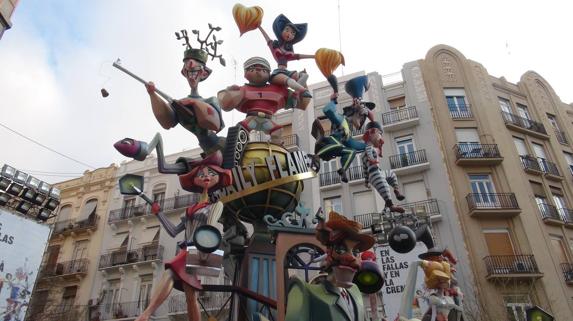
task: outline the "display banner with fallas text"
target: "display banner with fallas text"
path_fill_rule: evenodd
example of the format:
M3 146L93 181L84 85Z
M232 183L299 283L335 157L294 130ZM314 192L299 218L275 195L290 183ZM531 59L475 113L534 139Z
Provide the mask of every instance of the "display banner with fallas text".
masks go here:
M24 320L33 286L38 275L39 269L50 231L49 226L40 224L28 219L18 216L0 208L0 320Z
M385 286L381 289L387 320L395 320L399 312L402 296L405 289L408 273L408 269L412 263L420 260L417 255L426 252L426 247L423 243L418 242L415 248L410 252L405 254L401 254L394 251L388 246L380 246L376 247L377 262L385 278ZM413 317L421 319L428 308L428 300L430 293L424 288L424 273L420 268L416 280L416 285L414 297L412 304Z

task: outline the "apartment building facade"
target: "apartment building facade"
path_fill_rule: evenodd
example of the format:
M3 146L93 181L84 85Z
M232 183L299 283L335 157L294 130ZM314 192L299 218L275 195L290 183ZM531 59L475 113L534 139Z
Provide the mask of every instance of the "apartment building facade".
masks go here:
M0 40L5 32L3 31L10 29L12 26L11 18L17 5L18 5L19 0L0 0Z
M433 120L438 144L434 147L440 150L458 215L476 284L477 300L466 296L467 312L480 316L482 320L525 320L525 309L532 305L538 305L555 316L556 320L569 320L573 317L572 286L573 228L571 212L573 192L571 130L571 105L562 103L547 81L533 71L527 71L516 85L489 75L483 65L465 58L462 53L451 47L440 45L430 49L425 58L413 63L419 66Z
M91 298L91 290L97 271L97 259L104 236L104 225L109 203L109 192L116 184L116 165L110 165L109 167L88 171L80 178L70 180L54 185L61 190L61 201L57 216L52 223L52 231L39 273L29 307L26 320L33 321L37 320L52 321L88 319L88 303Z

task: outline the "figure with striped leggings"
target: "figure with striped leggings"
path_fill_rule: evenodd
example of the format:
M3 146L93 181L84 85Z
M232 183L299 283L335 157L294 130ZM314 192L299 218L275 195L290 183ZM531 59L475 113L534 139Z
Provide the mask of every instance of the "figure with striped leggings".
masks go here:
M367 145L366 146L362 159L363 170L365 181L365 185L368 187L372 186L385 201L385 206L389 208L392 212L405 213L402 207L394 205L389 192L392 186L396 199L400 201L406 198L401 194L398 187L398 181L395 173L390 170L381 170L379 166L379 156L382 157L382 146L384 143L382 136L383 131L381 126L378 122L374 121L368 123L363 138Z

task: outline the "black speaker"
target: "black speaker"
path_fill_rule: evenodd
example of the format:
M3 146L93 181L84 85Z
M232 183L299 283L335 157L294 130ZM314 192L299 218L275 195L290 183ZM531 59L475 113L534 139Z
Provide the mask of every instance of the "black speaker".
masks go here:
M414 232L408 227L404 226L397 226L392 229L388 235L388 242L390 247L395 251L402 254L407 253L413 250L416 245L416 236Z
M362 261L361 266L359 270L355 275L353 281L358 287L361 292L367 294L377 293L381 289L384 284L384 280L383 275L379 267L376 262L370 261Z

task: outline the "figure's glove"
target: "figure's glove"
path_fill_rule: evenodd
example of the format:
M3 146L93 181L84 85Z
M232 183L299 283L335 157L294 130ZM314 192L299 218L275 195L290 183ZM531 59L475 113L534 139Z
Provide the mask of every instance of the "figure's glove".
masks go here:
M147 83L146 82L145 87L147 91L150 95L154 93L156 89L155 84L151 81Z
M160 211L161 213L161 208L159 204L160 203L154 202L151 206L151 212L155 215L157 215Z

